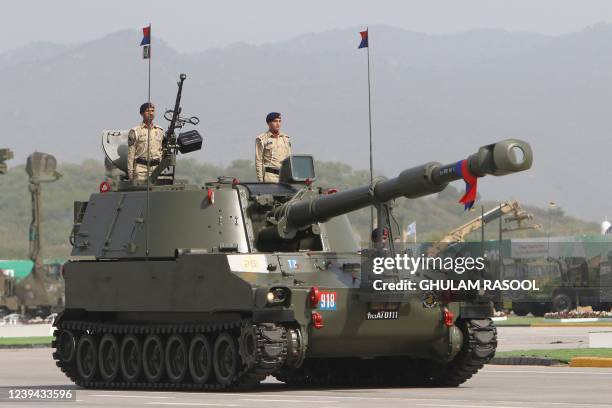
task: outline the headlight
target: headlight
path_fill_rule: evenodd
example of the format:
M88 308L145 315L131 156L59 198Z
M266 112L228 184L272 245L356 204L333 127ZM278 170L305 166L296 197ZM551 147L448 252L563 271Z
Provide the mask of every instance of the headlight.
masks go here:
M288 296L288 290L284 288L273 288L267 293L267 297L266 297L268 304L279 304L283 303L287 300Z

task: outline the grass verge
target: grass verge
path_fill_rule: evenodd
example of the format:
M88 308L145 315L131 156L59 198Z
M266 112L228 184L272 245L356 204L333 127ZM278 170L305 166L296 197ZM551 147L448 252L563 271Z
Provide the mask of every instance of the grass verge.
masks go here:
M578 349L567 349L527 350L506 351L502 352L496 352L495 357L518 357L522 356L529 357L545 357L560 361L564 363L569 363L572 357L599 357L612 358L612 348L582 348Z
M30 345L50 344L53 338L52 336L42 336L38 337L4 337L0 338L0 346Z

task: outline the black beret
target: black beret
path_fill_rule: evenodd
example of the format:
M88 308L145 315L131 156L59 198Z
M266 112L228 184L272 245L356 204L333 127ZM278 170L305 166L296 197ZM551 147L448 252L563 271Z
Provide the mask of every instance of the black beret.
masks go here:
M144 102L140 107L140 114L142 115L145 111L147 108L152 107L154 108L154 104L149 102Z
M281 117L281 114L277 112L270 112L266 117L266 123L269 123L274 120Z

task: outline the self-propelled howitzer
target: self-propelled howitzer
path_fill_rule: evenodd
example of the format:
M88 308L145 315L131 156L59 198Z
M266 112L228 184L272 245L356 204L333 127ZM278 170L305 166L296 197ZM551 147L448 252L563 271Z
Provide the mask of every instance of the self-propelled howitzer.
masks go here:
M469 297L435 298L419 289L382 302L362 294L360 267L362 258L346 213L373 204L381 207L396 197L415 198L443 190L450 181L517 172L530 168L533 156L527 142L508 140L483 147L464 161L448 165L430 163L406 170L395 178L335 193L312 185L314 167L311 156L294 156L285 162L280 173L281 183L248 183L228 177L200 186L178 183L152 186L148 196L143 186L116 187L75 204L72 259L65 264L66 308L55 322L54 357L62 371L78 385L93 388L180 389L214 390L253 386L270 374L292 385L378 384L397 385L420 383L442 386L457 386L469 378L493 357L497 343L491 304L476 293Z

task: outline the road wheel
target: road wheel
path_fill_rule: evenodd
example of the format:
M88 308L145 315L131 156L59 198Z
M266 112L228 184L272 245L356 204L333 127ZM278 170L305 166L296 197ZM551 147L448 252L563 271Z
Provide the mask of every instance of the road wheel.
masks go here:
M181 335L174 334L168 339L165 352L165 362L167 375L169 380L174 383L179 383L183 380L188 368L188 353L185 341Z
M120 366L123 379L128 382L134 382L138 380L140 376L142 368L142 354L140 342L134 335L126 335L122 341L120 349Z
M193 337L190 344L189 351L189 371L192 379L195 383L202 384L208 380L212 371L212 352L210 343L204 335L200 334Z
M531 313L536 317L543 317L546 313L548 310L548 306L545 304L533 304L531 308Z
M97 356L97 347L95 339L90 335L86 333L78 342L76 355L77 371L82 380L87 381L91 381L96 377L98 361Z
M526 316L529 312L529 306L528 308L526 304L513 303L512 308L513 311L515 315L520 316Z
M254 326L250 326L242 329L239 341L239 355L242 363L248 367L251 367L255 365L257 361L257 335Z
M554 312L558 312L562 313L565 312L569 312L572 308L572 300L567 294L563 293L559 293L553 298L552 303L552 308Z
M218 336L214 346L213 357L213 361L214 371L218 382L222 385L226 386L231 384L238 373L239 367L239 357L237 345L235 340L231 335L225 332Z
M149 382L156 383L154 382L159 382L163 375L164 371L164 348L161 339L158 335L148 335L144 342L142 354L143 354L143 369L145 376Z
M120 352L118 343L114 335L110 334L105 334L100 341L98 350L100 375L103 381L108 382L114 381L120 370L120 360L119 356Z
M76 346L76 342L74 334L69 330L61 330L58 336L56 341L57 347L57 352L59 356L59 360L65 363L72 363L75 357Z

